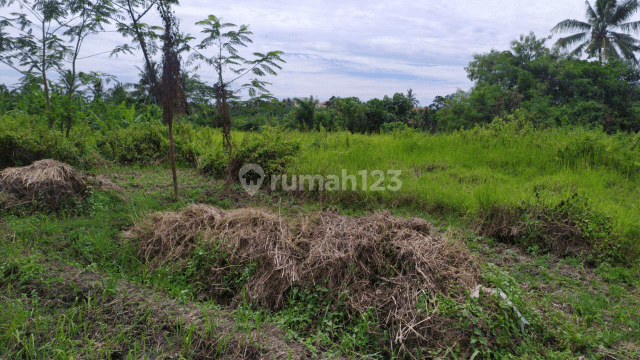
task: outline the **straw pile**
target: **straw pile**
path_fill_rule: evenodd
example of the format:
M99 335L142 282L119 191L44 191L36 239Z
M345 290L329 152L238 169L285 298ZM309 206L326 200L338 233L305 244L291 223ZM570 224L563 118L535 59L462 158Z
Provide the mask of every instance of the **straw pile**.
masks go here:
M384 212L353 218L329 212L321 212L289 220L264 209L242 209L227 211L205 205L193 205L180 212L154 213L140 220L125 236L137 242L140 252L151 268L167 265L182 266L196 248L206 247L213 256L205 271L197 278L205 284L205 290L215 297L231 290L237 302L244 289L245 298L254 304L277 310L283 307L289 290L294 286L315 289L315 285L320 284L330 289L327 293L337 305L341 293L347 292L346 306L349 316L358 316L373 307L383 328L393 333L395 342L400 344L432 342L442 338L443 320L432 314L427 318L417 313L416 306L420 292L431 297L437 294L451 295L452 289L469 289L476 285L478 278L476 265L467 250L460 244L435 233L427 221L415 218L405 219L394 217ZM250 266L254 266L242 288L232 289L225 282L233 272L241 273Z
M71 166L57 161L47 159L34 162L31 166L12 168L8 168L0 172L0 203L5 209L25 205L52 211L56 211L66 206L74 204L85 197L87 188L82 178Z

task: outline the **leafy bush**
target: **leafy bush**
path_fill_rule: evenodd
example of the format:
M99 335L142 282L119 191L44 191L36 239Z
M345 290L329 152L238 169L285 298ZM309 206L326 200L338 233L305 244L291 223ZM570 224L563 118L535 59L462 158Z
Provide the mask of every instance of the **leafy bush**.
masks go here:
M13 116L7 115L0 117L0 121L3 125L0 129L0 168L15 166L24 166L41 159L55 159L79 167L86 167L96 162L95 157L90 155L86 141L74 138L68 139L62 133L48 129L40 117L17 114Z
M637 247L631 247L621 250L620 235L615 230L611 218L594 210L588 198L580 196L576 193L556 204L548 204L540 200L534 203L517 206L494 204L483 206L480 210L478 228L480 234L505 242L519 244L526 248L552 252L561 256L568 256L587 255L587 260L594 262L609 260L632 262L637 254ZM536 199L541 196L536 193Z
M331 109L325 110L319 110L315 111L313 121L314 125L314 129L321 130L336 131L341 128L341 121L338 116L335 110Z
M244 137L241 143L234 147L232 162L232 173L238 173L241 167L247 164L255 164L260 165L264 170L267 177L273 174L280 174L284 172L287 165L300 149L300 141L292 140L290 136L283 136L280 128L266 128L266 130L258 134L250 134ZM225 177L228 160L228 156L226 151L218 151L200 159L198 166L199 170L208 175L220 178Z
M108 160L114 161L124 165L131 164L149 164L167 161L169 152L169 142L168 127L161 124L134 124L127 128L106 132L102 139L98 140L96 144L99 152ZM197 155L191 140L193 131L189 124L183 124L175 127L174 139L176 160L180 162L194 163Z
M402 131L408 128L406 124L402 122L396 121L397 122L392 122L383 124L381 127L381 132L384 133L393 133L398 131Z

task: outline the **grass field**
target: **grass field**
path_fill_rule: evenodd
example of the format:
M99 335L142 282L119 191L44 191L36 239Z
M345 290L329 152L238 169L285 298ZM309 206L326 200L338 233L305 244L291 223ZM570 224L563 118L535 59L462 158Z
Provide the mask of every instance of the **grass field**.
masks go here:
M637 206L640 163L638 135L610 136L587 130L534 131L522 126L495 125L500 127L435 136L409 131L367 136L344 133L277 133L268 135L265 147L284 140L296 140L302 147L286 167L286 173L305 175L357 174L360 170L402 170L400 191L312 192L262 191L250 198L237 183L227 193L222 183L188 168L180 168L181 200L175 203L171 198L170 171L164 167L112 166L93 170L116 185L110 190L93 189L77 213L46 214L15 210L2 213L0 257L0 358L50 359L229 358L397 358L416 356L435 358L474 358L628 359L640 357L640 273L637 264L640 212ZM415 306L435 306L434 313L448 320L444 333L453 335L439 347L425 347L425 351L403 356L380 327L381 320L366 315L349 320L324 301L322 287L290 297L288 305L278 311L252 306L246 300L232 307L213 301L194 280L193 273L170 265L150 271L133 243L121 235L146 214L156 211L178 211L193 203L209 204L226 209L261 207L290 218L324 209L354 216L384 209L399 217L415 216L430 220L437 232L465 244L480 266L480 285L501 289L530 323L522 330L512 308L496 298L475 300L464 294L462 303L440 297ZM563 240L547 223L567 225L579 233L585 244L577 253L559 253L550 241ZM203 154L219 147L219 133L204 132L194 135ZM482 230L495 223L510 226L524 235L512 238L486 235ZM186 261L197 267L202 255L195 251Z

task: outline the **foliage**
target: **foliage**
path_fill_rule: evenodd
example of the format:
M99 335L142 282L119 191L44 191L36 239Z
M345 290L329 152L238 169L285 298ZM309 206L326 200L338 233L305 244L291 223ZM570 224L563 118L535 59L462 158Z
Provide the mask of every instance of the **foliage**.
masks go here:
M249 164L256 164L262 167L267 177L283 174L288 166L292 161L300 148L300 142L284 136L278 128L267 129L261 133L247 135L237 147L237 149L231 161L233 174L237 174L242 166ZM211 154L205 155L199 162L198 166L199 170L206 174L219 178L223 177L226 172L227 164L226 154L219 150Z
M140 123L125 128L106 132L104 136L96 141L97 150L107 160L116 162L123 165L134 164L152 164L165 162L169 153L169 137L168 128L158 123ZM191 142L193 130L189 124L183 124L175 128L175 150L176 162L195 163L197 155Z
M640 79L640 71L627 63L614 59L602 64L558 56L545 47L546 39L539 39L532 33L512 42L510 51L493 51L483 54L476 54L466 69L469 79L476 83L468 92L460 91L439 100L435 117L430 116L431 127L440 131L451 131L461 128L470 128L476 124L489 123L497 116L504 116L518 109L525 111L529 120L537 126L547 127L552 126L572 125L597 128L602 127L606 132L613 133L617 131L640 131L640 124L637 120L637 104L640 100L640 91L636 84Z
M35 161L48 158L55 159L80 167L88 167L95 164L96 160L88 146L86 139L76 138L67 139L60 133L49 130L39 118L26 115L17 115L13 116L5 115L0 117L1 126L0 131L0 168L12 166L23 166L28 165Z
M318 128L314 122L314 116L318 100L311 96L308 100L296 98L296 100L298 107L295 112L295 118L298 126L300 130L310 130Z
M570 54L580 56L585 52L589 58L598 57L600 64L604 60L623 58L634 63L638 63L634 52L640 50L640 42L625 32L632 31L637 32L640 27L640 21L626 22L638 11L639 5L637 0L624 0L619 3L615 0L596 0L595 8L586 0L586 14L587 22L569 19L561 21L553 28L552 32L577 32L579 33L558 39L556 46L563 49L576 44L579 44ZM618 32L612 30L623 31Z

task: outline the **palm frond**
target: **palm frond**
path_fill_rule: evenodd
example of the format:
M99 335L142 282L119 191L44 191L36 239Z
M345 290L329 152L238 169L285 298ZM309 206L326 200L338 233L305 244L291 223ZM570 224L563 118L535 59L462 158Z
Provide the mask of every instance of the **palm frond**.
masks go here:
M637 0L626 0L616 8L615 12L609 21L612 25L617 26L621 23L628 19L637 12L639 5Z
M588 0L585 0L586 8L586 16L589 23L595 23L597 22L599 17L592 7Z
M633 21L635 22L630 22L618 25L617 27L623 31L628 32L632 31L636 33L640 30L640 21Z
M571 19L567 19L560 22L555 26L551 30L552 33L569 32L578 31L576 30L583 31L588 31L592 29L592 25L581 21Z
M560 48L566 48L578 42L580 42L587 38L587 32L584 32L572 35L563 38L559 38L556 43L556 45Z
M614 40L615 44L621 51L625 59L630 61L637 62L637 59L634 53L640 49L640 40L636 39L631 36L627 34L622 34L614 32L611 32L611 36Z
M574 49L570 54L570 55L574 56L578 56L578 57L582 56L583 51L590 45L590 41L585 41Z

